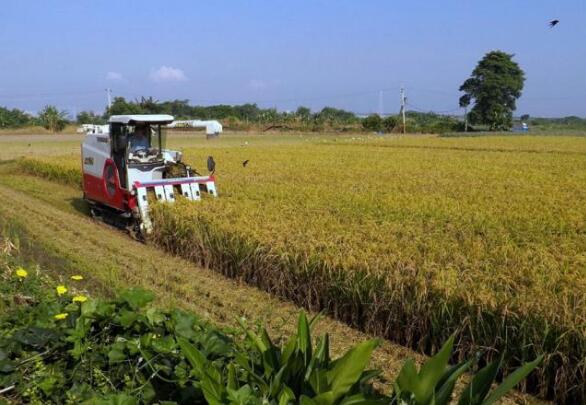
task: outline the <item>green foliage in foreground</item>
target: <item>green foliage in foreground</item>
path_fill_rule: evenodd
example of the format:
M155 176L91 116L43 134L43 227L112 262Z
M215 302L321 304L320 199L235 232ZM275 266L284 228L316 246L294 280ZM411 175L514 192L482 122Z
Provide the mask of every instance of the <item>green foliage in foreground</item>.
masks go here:
M179 310L162 311L150 305L154 297L153 293L138 289L126 290L111 300L93 299L68 293L65 286L59 286L52 294L47 282L21 268L1 272L0 361L0 391L9 401L39 403L131 404L143 403L275 404L331 405L336 404L446 404L451 400L456 381L474 365L472 360L448 368L453 345L453 338L418 370L412 361L406 362L395 383L393 392L388 396L374 390L371 383L379 372L366 369L378 341L369 340L355 346L338 359L331 359L328 334L314 341L311 336L312 322L301 312L296 335L276 344L264 329L254 330L241 321L245 337L219 330L199 320L195 315ZM460 404L492 404L529 374L540 363L541 358L516 370L496 389L490 389L500 369L500 360L480 369L460 397Z

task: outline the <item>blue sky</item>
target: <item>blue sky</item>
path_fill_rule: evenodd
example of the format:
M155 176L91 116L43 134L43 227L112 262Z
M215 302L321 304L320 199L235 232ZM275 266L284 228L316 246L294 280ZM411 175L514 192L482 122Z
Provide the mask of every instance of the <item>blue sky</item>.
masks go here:
M411 109L446 111L457 110L458 87L468 76L478 60L488 51L497 49L516 54L515 59L526 72L527 80L517 113L545 116L576 115L586 116L586 0L498 0L388 1L362 0L267 1L105 0L8 0L2 4L0 31L0 105L35 111L50 103L74 113L84 109L103 110L105 103L105 88L112 88L114 94L133 98L143 95L163 100L174 98L189 99L194 104L258 102L260 106L292 109L301 104L317 109L329 105L363 113L379 111L379 91L383 89L383 109L385 113L399 111L399 87L404 84ZM562 22L554 29L548 29L547 21L558 17Z

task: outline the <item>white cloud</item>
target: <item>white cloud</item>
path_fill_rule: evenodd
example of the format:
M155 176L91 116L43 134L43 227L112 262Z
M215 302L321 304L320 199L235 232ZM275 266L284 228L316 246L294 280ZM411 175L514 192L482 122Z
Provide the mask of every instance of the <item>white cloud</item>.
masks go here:
M116 81L120 81L124 79L123 75L120 73L111 71L106 74L106 80Z
M150 76L151 80L158 82L174 82L185 81L188 79L182 69L165 66L161 66L159 69L151 71Z

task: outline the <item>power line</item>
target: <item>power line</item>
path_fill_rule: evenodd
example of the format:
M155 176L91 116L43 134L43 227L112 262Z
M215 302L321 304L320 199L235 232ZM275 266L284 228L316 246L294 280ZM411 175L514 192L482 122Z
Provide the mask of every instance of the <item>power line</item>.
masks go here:
M43 93L17 94L15 95L4 95L0 94L0 99L15 99L38 98L48 98L60 96L71 96L88 95L100 93L104 90L88 90L86 91L75 91L65 92Z
M264 104L287 103L298 103L312 101L324 101L369 95L398 91L399 87L394 87L392 88L376 89L350 93L335 94L326 96L306 97L285 98L279 99L250 99L246 100L240 99L196 99L188 98L191 103L216 104L231 104L252 103ZM135 98L143 96L131 93L124 92L125 95Z
M218 99L193 99L189 98L190 104L233 104L254 103L267 105L274 105L282 103L296 103L300 105L306 102L319 101L328 101L333 102L337 100L378 94L378 109L379 114L383 113L384 92L393 93L401 88L399 87L389 87L376 89L311 97L297 97L266 99L226 99L222 100ZM11 94L0 94L0 100L46 99L50 98L72 96L93 96L99 94L103 94L104 89L88 89L86 90L63 91L31 93ZM405 106L415 111L422 112L427 112L439 114L451 114L462 110L459 107L436 110L422 107L409 103L405 100ZM409 91L444 95L456 98L457 94L448 92L442 90L409 86L403 89ZM574 99L582 96L567 96L533 97L521 97L520 101L545 101ZM124 95L140 99L140 95L124 92L114 92L120 95ZM109 106L113 92L111 88L106 95L111 98L107 101Z
M452 97L457 97L457 96L456 92L449 92L442 90L430 89L426 89L415 87L409 87L409 91L421 92L437 94L444 95Z
M260 99L252 100L252 102L267 104L282 103L299 102L332 100L376 94L380 94L386 92L394 92L400 89L400 87L395 87L383 88L353 92L311 97L299 97L268 99ZM18 94L0 94L0 99L6 100L13 99L42 98L48 98L62 96L68 96L91 95L102 93L104 89L89 89L85 90L54 92L28 93ZM529 97L523 96L519 99L526 101L539 101L562 100L583 98L584 95L561 95L559 96ZM201 103L234 104L251 102L251 99L193 99L189 98L191 102ZM405 86L405 88L412 92L421 92L430 93L454 97L458 96L457 92L450 92L442 90ZM126 92L122 92L118 93L133 97L140 97L140 95Z
M407 104L411 109L418 112L427 113L443 114L447 114L459 111L462 109L459 107L451 109L439 110L427 109L408 103L410 104Z

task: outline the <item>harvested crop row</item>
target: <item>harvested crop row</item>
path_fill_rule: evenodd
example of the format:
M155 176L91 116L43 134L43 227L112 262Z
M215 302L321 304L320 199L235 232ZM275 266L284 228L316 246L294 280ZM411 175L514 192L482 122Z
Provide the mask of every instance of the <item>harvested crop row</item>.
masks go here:
M460 356L483 347L507 348L510 368L542 351L550 354L530 388L557 399L583 399L586 349L584 293L585 289L586 207L586 158L579 154L558 154L542 145L543 152L528 153L410 149L365 145L355 149L326 145L295 146L277 147L233 147L185 151L187 160L213 153L219 165L220 199L196 204L181 202L168 209L155 209L156 241L170 250L309 307L326 309L349 323L427 352L434 350L454 329L461 329ZM392 145L393 139L381 142L382 146ZM251 160L246 169L241 166L243 160Z

